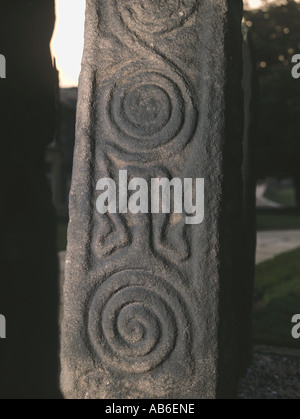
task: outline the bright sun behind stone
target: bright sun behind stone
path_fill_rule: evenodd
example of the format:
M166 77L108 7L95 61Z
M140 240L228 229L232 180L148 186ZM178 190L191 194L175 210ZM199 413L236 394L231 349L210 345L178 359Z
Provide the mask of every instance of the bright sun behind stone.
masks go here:
M84 35L85 0L56 0L56 25L54 35L51 44L53 56L56 58L58 70L60 71L60 87L70 87L77 86L78 82L78 77L80 72L82 53L83 49Z

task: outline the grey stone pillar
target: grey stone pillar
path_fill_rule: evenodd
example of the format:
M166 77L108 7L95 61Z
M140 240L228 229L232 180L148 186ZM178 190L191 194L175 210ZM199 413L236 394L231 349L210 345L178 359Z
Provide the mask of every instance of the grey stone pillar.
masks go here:
M241 244L242 208L242 188L241 180L243 103L241 89L242 45L241 28L242 2L222 0L211 1L183 0L174 1L88 0L87 5L85 47L80 84L74 170L70 203L70 220L66 266L65 301L62 344L62 389L67 398L235 398L239 373L237 284L239 280L240 262L237 258ZM149 181L153 178L205 178L205 219L201 225L185 225L185 214L99 214L95 208L99 193L95 188L99 179L109 177L118 182L120 170L127 170L129 179L139 177ZM126 185L117 185L124 192Z

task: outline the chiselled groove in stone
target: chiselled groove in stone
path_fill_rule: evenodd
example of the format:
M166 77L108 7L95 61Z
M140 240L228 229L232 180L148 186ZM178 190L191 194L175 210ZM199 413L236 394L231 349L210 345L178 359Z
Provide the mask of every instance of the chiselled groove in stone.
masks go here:
M103 83L99 95L101 126L105 131L107 144L115 148L115 152L120 151L125 155L132 156L141 155L144 161L158 160L162 153L171 156L183 150L193 138L197 127L198 115L193 97L194 92L186 81L186 77L180 69L157 51L135 32L129 21L138 19L138 9L143 15L143 22L147 25L147 15L154 31L158 34L169 30L182 26L185 21L196 9L198 1L191 1L165 2L163 12L157 15L157 7L162 8L162 4L135 2L126 3L116 2L121 14L124 26L136 33L136 39L142 48L145 58L130 63L123 67L116 69L111 77ZM158 217L152 217L153 231L153 252L168 262L172 260L186 260L190 255L190 248L186 236L185 226L179 216L162 215ZM115 251L131 245L130 234L126 224L126 217L122 218L117 215L103 216L99 228L100 237L94 245L94 250L97 255L110 255ZM160 29L152 23L151 12L156 18L156 23L160 25ZM182 244L179 249L175 244L176 241ZM125 37L122 41L126 43L130 37ZM149 49L153 56L149 61ZM132 14L127 8L132 7Z
M97 215L98 220L94 224L93 230L91 233L91 237L93 237L92 244L93 253L98 256L108 256L112 254L116 251L129 246L132 244L132 236L127 224L126 219L119 213L115 214L107 213L108 214ZM111 172L112 162L106 153L102 153L101 158L101 163L98 168L101 177L107 177L114 178Z
M144 75L135 75L132 81L132 86L122 86L121 92L117 92L113 97L113 103L110 104L111 114L115 122L119 127L120 131L126 135L139 140L144 137L151 140L151 137L158 133L167 126L174 111L171 98L166 89L166 83L170 81L165 78L160 85L157 79L161 76L158 74L145 73ZM178 101L181 109L183 106L183 102L177 91L177 101ZM175 136L182 127L182 121L179 127L175 132Z
M152 214L150 210L151 203L149 203L149 214L145 215L150 221L148 228L150 229L151 235L151 241L150 246L152 251L158 259L162 259L165 263L174 265L173 261L186 261L191 255L191 247L187 235L185 220L184 214ZM130 246L135 240L134 234L128 227L128 223L125 216L108 214L102 216L100 225L96 231L96 237L100 237L94 247L96 254L104 253L110 255L115 251ZM128 172L128 180L134 177L140 177L146 180L150 187L152 178L166 179L171 180L174 176L165 168L161 165L156 165L150 164L144 169L139 161L135 166L132 161L130 165L119 156L117 159L122 168ZM116 166L113 155L109 154L110 167ZM145 237L149 237L148 232L145 231ZM171 198L171 207L174 204ZM116 173L112 176L116 179ZM143 248L147 248L146 243Z
M94 252L98 255L107 256L119 249L122 258L122 248L143 240L145 249L150 248L155 259L162 262L173 271L172 276L162 277L136 270L120 272L105 280L93 294L88 315L88 333L91 347L106 368L119 370L134 374L149 372L157 369L170 359L175 351L180 358L186 356L192 346L194 332L188 308L178 288L183 291L180 271L174 263L186 260L190 255L190 248L182 215L161 214L148 216L144 216L149 218L149 222L142 221L144 233L152 227L153 231L149 242L149 234L142 234L135 226L132 230L132 241L126 223L129 215L124 215L123 220L117 215L109 215L107 220L102 216L100 242ZM150 183L151 177L171 177L167 170L162 164L158 164L158 175L154 175L155 169L148 162L160 161L161 155L171 157L184 150L193 138L198 125L198 112L195 105L194 90L183 71L147 42L142 36L144 30L136 31L129 22L124 22L128 17L121 13L125 27L126 36L121 41L129 46L132 41L127 34L127 29L137 35L135 41L140 45L138 58L123 66L116 66L105 81L101 80L97 94L99 98L98 105L99 124L103 133L101 146L111 146L114 154L121 153L131 177L136 175L136 171L128 167L131 159L141 158L138 170L142 172L142 177ZM166 16L156 21L159 26L153 25L158 35L181 26L196 8L197 0L164 3L171 13L166 12ZM111 176L117 181L117 172L116 168L120 168L120 163L113 166L110 160L108 166L112 171ZM151 13L156 11L157 5L153 2L148 4ZM131 6L136 10L137 2L131 2ZM121 9L125 3L117 2ZM175 243L183 243L179 249ZM117 242L118 233L122 239ZM194 357L190 353L190 361Z
M109 143L130 154L140 154L148 159L156 159L161 152L172 154L183 150L193 137L197 126L197 113L188 89L182 77L176 73L162 74L159 68L155 68L151 71L147 70L147 63L141 61L118 71L101 90L100 113L103 117L103 126L105 127Z
M88 328L91 345L100 360L105 361L106 365L112 368L134 374L149 372L159 367L171 356L174 351L182 351L181 357L191 344L190 339L193 334L189 311L182 297L175 288L162 278L143 271L135 270L119 272L113 275L102 283L92 297L88 318Z
M126 0L116 2L124 22L130 29L138 33L143 33L153 35L160 35L171 31L177 28L182 27L187 20L196 10L200 0L140 0L138 1Z
M172 74L177 73L182 79L194 103L193 104L196 111L197 111L196 101L198 92L195 91L193 84L190 80L186 72L181 68L168 56L159 49L157 41L162 38L162 34L156 33L152 27L152 31L148 34L144 32L140 33L132 27L133 18L132 14L128 14L128 21L125 21L120 13L120 19L115 19L111 29L121 44L128 47L132 51L137 50L140 59L145 59L148 64L148 70L150 70L151 66L158 66L161 72L172 72ZM183 15L190 16L196 12L200 4L200 0L184 0L185 3L191 1L195 3L191 9L191 13L183 12ZM118 7L122 7L118 1L116 1L117 7L111 11L113 17L119 12ZM186 20L184 18L178 28L182 28ZM155 19L157 20L161 14L158 14ZM184 61L181 62L182 66L184 66ZM170 23L170 19L168 19L168 23ZM176 25L172 28L170 30L174 29ZM164 6L163 3L160 7Z
M95 230L93 234L94 238L93 244L94 254L105 256L110 255L116 251L128 246L132 243L131 236L130 232L126 224L125 219L121 215L117 214L106 214L104 215L99 215L101 218L99 225L94 227Z
M158 160L162 154L170 157L180 152L187 146L194 136L198 122L198 112L195 105L194 90L186 75L178 67L147 41L147 24L151 24L153 34L160 35L184 24L187 19L196 10L199 2L194 0L185 1L157 3L153 2L115 2L120 13L126 35L120 41L132 47L131 43L137 42L140 46L139 53L143 52L144 57L116 69L111 77L102 84L100 95L100 104L101 126L105 128L108 145L113 147L116 152L127 153L128 157L140 155L144 161ZM169 264L172 260L185 261L191 256L191 250L187 237L186 227L182 217L166 215L152 217L153 231L153 252L160 260L164 259ZM139 12L142 12L143 27L140 32L137 22ZM127 30L131 31L135 42L127 34ZM154 12L155 24L150 14ZM117 39L121 35L116 31ZM180 243L179 249L175 242ZM156 14L159 6L160 13ZM109 247L109 254L113 253ZM130 244L126 241L125 246Z
M168 261L178 261L183 262L189 259L191 255L191 249L189 241L187 237L187 229L184 218L182 214L161 214L152 216L153 246L153 250L155 253L156 257L164 258Z

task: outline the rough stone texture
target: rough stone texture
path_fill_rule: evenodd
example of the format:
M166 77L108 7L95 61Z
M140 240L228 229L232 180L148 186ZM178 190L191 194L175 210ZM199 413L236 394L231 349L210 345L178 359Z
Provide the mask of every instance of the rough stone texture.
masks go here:
M44 156L46 147L53 139L55 128L55 120L54 79L49 46L54 24L54 0L0 0L0 52L5 56L7 65L7 79L0 79L0 113L1 147L0 181L1 197L0 215L1 259L0 290L0 313L5 315L7 323L7 340L0 340L0 398L54 398L59 396L58 375L58 336L57 315L58 295L55 221L48 182L46 182Z
M241 162L242 158L242 130L241 51L242 45L241 28L242 2L187 0L170 1L88 0L87 5L85 47L80 83L74 172L71 192L62 341L62 388L66 398L227 398L236 396L239 372L238 349L237 305L240 262L236 257L241 246L242 206ZM96 182L103 177L118 179L119 170L128 170L129 177L142 177L148 180L156 177L205 178L205 221L202 225L186 226L183 215L99 215L96 211Z

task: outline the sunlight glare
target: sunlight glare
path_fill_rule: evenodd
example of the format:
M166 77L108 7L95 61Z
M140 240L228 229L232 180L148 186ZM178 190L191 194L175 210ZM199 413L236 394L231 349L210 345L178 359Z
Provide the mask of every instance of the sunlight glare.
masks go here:
M260 0L249 0L249 4L251 8L257 8L261 6L262 5L262 1Z
M78 77L80 72L82 52L83 51L84 33L85 0L56 0L56 25L55 30L51 44L52 53L56 60L58 69L60 73L60 87L70 87L77 86L78 82Z

